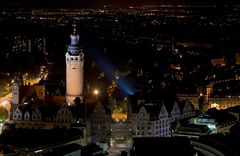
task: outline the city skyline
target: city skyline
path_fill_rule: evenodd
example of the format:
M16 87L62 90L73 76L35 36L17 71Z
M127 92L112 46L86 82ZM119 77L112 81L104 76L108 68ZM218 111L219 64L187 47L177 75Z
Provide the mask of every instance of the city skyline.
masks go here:
M147 1L143 0L121 0L123 1L115 0L100 0L102 1L96 0L4 0L0 2L1 5L2 3L2 7L6 6L7 7L22 6L24 7L28 6L36 8L61 7L76 7L74 8L83 7L99 7L108 6L119 7L140 6L147 5L145 6L152 5L215 5L219 6L230 5L240 5L239 1L235 0L220 0L222 1L214 0L193 0L195 1L189 0L151 0Z
M116 6L88 1L95 7L80 7L78 1L67 2L63 0L56 5L55 1L40 1L31 0L30 4L15 0L14 6L9 3L0 8L0 63L0 125L2 129L0 137L0 149L4 154L27 155L49 155L63 151L76 156L83 155L87 152L113 156L130 154L130 156L141 155L145 156L152 155L153 150L158 156L163 154L159 147L163 147L170 156L178 154L187 156L216 154L240 153L238 146L240 138L239 134L240 90L240 6L225 5L225 2L212 4L208 3L204 4L195 1L188 5L174 5L149 6L129 7L130 1L117 5L117 1L103 1ZM143 5L142 1L133 1L137 4ZM128 7L123 9L119 5Z

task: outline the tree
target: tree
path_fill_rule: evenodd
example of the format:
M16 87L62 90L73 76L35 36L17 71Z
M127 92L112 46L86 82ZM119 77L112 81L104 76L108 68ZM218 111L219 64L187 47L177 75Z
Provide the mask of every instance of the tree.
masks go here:
M74 101L76 106L80 106L81 102L81 99L78 97L76 97Z

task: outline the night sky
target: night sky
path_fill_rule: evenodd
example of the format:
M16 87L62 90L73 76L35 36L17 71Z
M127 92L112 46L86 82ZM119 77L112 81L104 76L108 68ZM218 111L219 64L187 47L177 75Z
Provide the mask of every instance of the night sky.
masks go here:
M150 5L171 4L185 4L189 5L204 4L209 4L224 5L229 4L227 5L236 4L240 4L240 1L236 0L1 0L0 2L1 6L23 6L44 7L74 7L95 6L111 5L116 6L133 6Z

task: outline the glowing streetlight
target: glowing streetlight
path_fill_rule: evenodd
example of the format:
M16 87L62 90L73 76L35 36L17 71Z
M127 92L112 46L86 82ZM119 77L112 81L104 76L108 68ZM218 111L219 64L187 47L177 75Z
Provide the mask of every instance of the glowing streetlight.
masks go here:
M211 104L211 108L215 108L218 109L219 108L219 104L213 103Z
M97 89L96 89L93 91L94 95L98 95L99 94L99 90Z

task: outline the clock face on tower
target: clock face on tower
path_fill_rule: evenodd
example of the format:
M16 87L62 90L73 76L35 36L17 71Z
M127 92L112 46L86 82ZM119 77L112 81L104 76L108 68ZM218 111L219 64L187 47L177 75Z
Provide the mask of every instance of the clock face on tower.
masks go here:
M15 85L13 87L14 90L19 88Z

